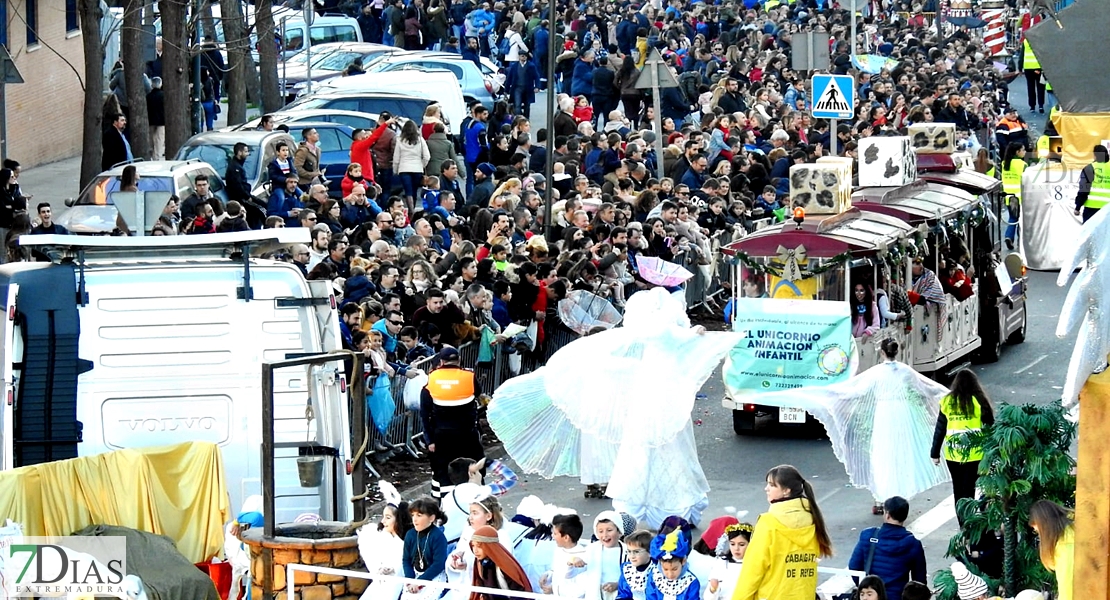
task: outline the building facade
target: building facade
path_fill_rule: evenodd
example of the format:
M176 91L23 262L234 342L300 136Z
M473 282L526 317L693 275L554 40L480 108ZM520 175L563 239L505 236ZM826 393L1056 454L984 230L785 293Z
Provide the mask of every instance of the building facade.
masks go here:
M6 150L4 158L16 159L26 168L79 155L82 147L83 88L84 66L82 33L79 26L78 0L1 0L0 43L7 47L25 83L4 85Z

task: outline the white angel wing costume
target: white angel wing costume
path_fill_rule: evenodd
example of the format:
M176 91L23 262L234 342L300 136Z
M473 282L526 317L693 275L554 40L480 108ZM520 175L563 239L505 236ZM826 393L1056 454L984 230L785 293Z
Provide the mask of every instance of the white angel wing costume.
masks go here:
M623 326L577 340L555 353L544 367L528 375L511 379L496 390L488 410L489 423L512 457L526 471L548 477L579 474L579 452L583 436L611 444L620 444L627 430L636 429L637 442L653 448L673 440L685 427L698 390L739 338L731 333L698 334L690 325L683 308L660 288L634 294L628 301Z
M939 412L939 401L950 391L899 362L886 362L875 366L846 381L821 387L809 387L744 397L744 401L773 406L803 408L823 423L831 441L835 455L844 465L854 487L869 489L878 502L896 495L909 498L936 485L951 480L947 468L933 464L929 456L933 433Z
M676 452L674 457L698 472L695 478L704 483L697 461L689 419L698 391L730 349L739 341L739 333L700 333L691 327L681 303L659 288L634 294L627 303L623 326L574 341L553 355L546 365L534 373L509 380L495 392L487 414L490 425L512 458L526 471L548 478L562 475L581 476L586 483L610 483L609 496L622 489L645 491L627 479L648 477L641 463L648 452L659 458L671 454L671 443L677 440L690 451ZM621 471L621 481L609 481L616 469ZM634 507L642 504L645 498L628 499ZM637 510L627 510L642 519ZM629 469L619 466L625 460Z

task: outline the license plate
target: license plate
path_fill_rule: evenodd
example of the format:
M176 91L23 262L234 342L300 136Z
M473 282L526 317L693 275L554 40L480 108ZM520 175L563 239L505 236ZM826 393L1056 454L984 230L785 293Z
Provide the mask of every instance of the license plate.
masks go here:
M779 423L804 424L806 421L806 410L795 408L787 408L783 407L779 409Z

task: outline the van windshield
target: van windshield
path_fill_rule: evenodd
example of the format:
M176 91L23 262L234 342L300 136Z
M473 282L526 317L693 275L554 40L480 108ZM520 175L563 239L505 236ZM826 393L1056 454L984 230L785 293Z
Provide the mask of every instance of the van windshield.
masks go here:
M121 182L119 176L99 176L78 198L74 205L100 205L111 204L108 194L119 191ZM171 194L177 193L172 177L140 176L137 189L144 192L165 192Z

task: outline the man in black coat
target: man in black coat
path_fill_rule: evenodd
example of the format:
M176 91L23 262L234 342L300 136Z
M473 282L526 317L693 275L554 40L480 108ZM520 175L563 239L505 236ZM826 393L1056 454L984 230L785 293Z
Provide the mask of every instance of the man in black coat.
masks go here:
M968 131L973 131L979 128L979 122L976 118L971 116L962 104L962 99L960 95L956 93L950 93L948 97L948 102L944 108L935 116L935 122L954 123L957 130Z
M152 142L152 160L165 160L165 123L164 94L161 77L155 77L150 80L152 88L146 97L149 125Z
M251 195L251 185L247 178L244 165L250 153L250 147L246 144L238 141L233 148L233 157L228 163L224 178L228 199L243 202L249 200Z
M740 91L740 85L738 80L729 77L726 82L726 88L725 93L721 95L718 101L718 106L723 110L725 114L744 113L748 113L748 107Z
M134 159L129 142L124 134L127 124L127 118L121 114L116 114L102 133L102 170L109 170L114 165Z
M619 96L615 84L615 72L609 68L609 56L602 56L598 61L598 68L594 69L593 74L594 103L595 115L607 119L610 112L616 108L619 101Z

